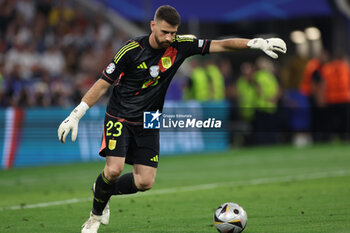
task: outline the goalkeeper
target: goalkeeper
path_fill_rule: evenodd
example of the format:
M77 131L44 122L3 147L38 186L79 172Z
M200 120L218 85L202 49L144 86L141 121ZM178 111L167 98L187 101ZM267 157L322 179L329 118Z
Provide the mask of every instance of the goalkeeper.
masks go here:
M154 184L159 158L159 129L142 129L143 111L154 111L158 113L162 111L166 91L174 75L185 59L193 55L201 55L249 49L260 49L272 58L278 58L277 52L286 53L286 46L284 41L278 38L264 39L258 38L249 40L238 38L219 40L198 39L193 36L176 36L180 21L180 17L176 9L170 6L162 6L157 9L154 18L150 23L151 34L131 39L124 44L117 52L99 78L84 96L81 102L61 124L58 130L58 139L64 143L68 134L72 130L72 141L75 141L78 133L78 123L88 109L94 105L107 91L109 87L113 84L113 91L106 110L101 147L99 154L105 158L105 166L93 185L93 192L94 196L92 208L89 219L83 224L82 233L96 233L101 224L109 224L109 200L112 195L130 194L150 189ZM133 165L133 172L121 175L125 163Z

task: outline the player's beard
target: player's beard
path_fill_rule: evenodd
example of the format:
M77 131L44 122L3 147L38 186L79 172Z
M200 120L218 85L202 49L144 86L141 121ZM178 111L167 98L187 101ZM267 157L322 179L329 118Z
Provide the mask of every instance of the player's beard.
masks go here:
M157 36L155 36L155 40L158 46L158 47L163 48L168 48L169 47L171 43L167 42L168 41L161 42Z

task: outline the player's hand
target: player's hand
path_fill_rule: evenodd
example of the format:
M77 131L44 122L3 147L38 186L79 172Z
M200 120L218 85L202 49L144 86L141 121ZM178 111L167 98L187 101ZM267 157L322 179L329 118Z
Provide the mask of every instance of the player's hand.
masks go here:
M264 52L269 56L275 59L279 58L278 57L278 55L276 52L286 53L287 49L286 44L282 39L278 38L263 39L261 38L257 38L250 40L247 45L251 48L254 49L260 49Z
M58 129L58 136L59 140L63 143L65 143L67 135L68 135L71 130L72 130L72 132L71 137L73 142L76 140L78 132L78 127L79 121L89 108L89 107L85 102L81 102L71 113L60 125Z
M78 127L79 119L71 115L70 115L61 123L58 129L58 136L59 140L63 143L65 143L66 138L70 131L72 130L72 132L71 136L73 143L76 139L78 131Z

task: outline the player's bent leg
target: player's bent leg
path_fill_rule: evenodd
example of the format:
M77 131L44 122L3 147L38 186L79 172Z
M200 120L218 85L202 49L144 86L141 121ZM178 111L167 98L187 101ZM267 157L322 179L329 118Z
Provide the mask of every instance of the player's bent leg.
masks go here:
M119 177L115 183L114 189L113 191L113 195L132 194L138 192L139 190L136 186L134 180L134 175L131 173L127 173Z
M108 203L113 191L115 185L115 181L121 173L124 166L125 158L120 157L116 157L106 156L106 164L104 170L97 178L95 183L93 187L94 197L93 204L93 208L90 214L90 217L83 225L82 233L97 233L98 230L101 223L104 224L109 224L109 217L110 213Z
M131 194L140 191L145 191L151 188L153 185L155 179L156 173L156 168L144 165L136 164L135 163L133 173L129 173L125 174L118 178L116 182L115 183L115 187L113 191L113 195Z
M138 164L134 164L134 167L133 172L135 185L140 191L144 191L148 190L152 188L155 180L157 168L149 166Z
M108 224L109 220L109 204L108 204L110 197L113 193L113 190L115 185L115 181L119 176L122 172L123 168L124 168L125 158L121 157L106 156L106 163L103 171L96 181L94 191L94 196L93 213L97 215L101 213L102 217L103 224Z
M98 177L96 181L92 213L96 215L102 215L103 211L107 204L110 198L113 193L113 190L115 185L115 181L122 172L124 166L125 158L121 157L117 157L107 156L106 158L106 162L104 170Z
M106 178L110 181L112 182L116 180L119 177L123 170L125 162L125 158L124 157L106 156L106 161L104 169L104 173Z

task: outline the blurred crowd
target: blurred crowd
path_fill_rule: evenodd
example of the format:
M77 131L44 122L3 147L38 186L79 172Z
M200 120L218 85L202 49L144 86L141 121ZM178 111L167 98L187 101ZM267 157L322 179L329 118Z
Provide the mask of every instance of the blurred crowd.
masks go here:
M116 49L127 39L127 35L122 31L117 31L100 15L94 15L81 9L80 5L74 5L72 1L56 0L0 0L0 106L13 106L24 107L69 106L79 103L83 93L94 83L105 66L113 56Z
M297 49L294 56L289 55L284 64L273 62L266 56L258 58L254 61L242 61L240 69L233 71L231 60L223 56L218 59L204 59L190 59L191 71L185 85L177 80L169 89L169 98L203 101L215 101L228 100L231 106L231 127L233 140L248 144L253 142L262 144L280 142L282 137L275 131L291 132L293 141L298 145L308 144L312 141L326 141L333 137L331 132L336 132L339 137L346 138L350 127L350 76L349 65L346 56L330 54L325 51L311 54L299 53ZM129 37L124 31L115 29L102 15L93 15L71 1L61 0L0 0L0 106L27 107L72 106L79 104L82 96L97 79L116 51ZM101 102L107 102L105 97Z
M227 100L230 104L231 114L230 118L231 136L233 143L252 144L272 144L292 140L296 146L304 146L314 142L323 142L336 139L345 140L350 140L350 69L348 59L344 54L332 55L322 49L311 53L297 53L290 57L282 66L265 56L259 57L254 61L243 61L238 72L234 72L229 59L222 58L218 60L192 60L192 71L184 91L184 99L194 99L198 101Z

